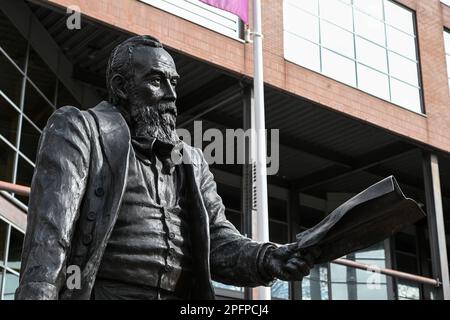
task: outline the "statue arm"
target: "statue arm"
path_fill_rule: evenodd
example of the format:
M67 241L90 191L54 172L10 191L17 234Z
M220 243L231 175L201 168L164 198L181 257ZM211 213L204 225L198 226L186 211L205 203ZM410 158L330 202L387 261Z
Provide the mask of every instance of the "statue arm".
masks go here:
M204 202L209 215L210 233L210 255L211 273L213 280L232 285L239 286L253 287L258 286L269 286L273 283L274 278L267 276L262 267L266 250L274 246L273 244L256 242L241 235L231 222L226 219L225 212L225 207L220 196L218 195L216 183L202 154L202 176L200 188L202 193Z
M20 284L16 294L16 299L58 299L58 294L64 284L66 261L75 227L79 214L80 205L85 191L89 168L90 154L90 131L89 126L81 111L73 107L63 107L55 112L49 119L40 139L35 171L32 182L28 216L27 229L23 248Z

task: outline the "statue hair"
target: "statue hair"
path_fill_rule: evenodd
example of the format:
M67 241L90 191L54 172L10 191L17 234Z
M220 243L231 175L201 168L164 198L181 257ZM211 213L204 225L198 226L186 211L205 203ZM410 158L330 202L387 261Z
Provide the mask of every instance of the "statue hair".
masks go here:
M132 82L133 68L133 55L135 48L145 46L156 48L163 48L163 46L158 39L147 35L143 35L141 36L135 36L128 39L121 43L113 49L108 62L106 73L106 81L109 99L110 103L114 105L120 104L120 99L116 93L112 85L112 80L116 74L120 75L128 82Z

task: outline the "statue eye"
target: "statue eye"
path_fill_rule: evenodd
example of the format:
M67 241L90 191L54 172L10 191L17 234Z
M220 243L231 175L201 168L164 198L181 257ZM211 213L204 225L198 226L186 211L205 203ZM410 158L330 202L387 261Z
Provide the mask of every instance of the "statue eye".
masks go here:
M150 79L149 82L152 86L160 86L161 82L161 78L159 77L154 77Z

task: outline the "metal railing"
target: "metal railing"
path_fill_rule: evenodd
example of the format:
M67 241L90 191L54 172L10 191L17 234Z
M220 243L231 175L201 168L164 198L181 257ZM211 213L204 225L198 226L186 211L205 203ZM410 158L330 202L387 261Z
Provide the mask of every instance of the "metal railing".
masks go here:
M419 283L436 287L440 287L441 283L438 279L434 279L412 274L398 271L393 269L381 268L374 266L369 265L346 259L340 258L331 262L333 263L370 272L378 273L395 278L403 279ZM25 196L30 196L30 187L14 184L2 181L0 181L0 191L5 191L13 193L18 195Z

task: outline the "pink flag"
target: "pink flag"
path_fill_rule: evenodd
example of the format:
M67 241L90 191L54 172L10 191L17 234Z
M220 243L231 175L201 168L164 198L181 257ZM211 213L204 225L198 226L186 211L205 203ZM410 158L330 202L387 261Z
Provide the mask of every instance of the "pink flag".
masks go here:
M232 13L238 15L247 25L248 21L248 0L199 0L205 3L215 7Z

